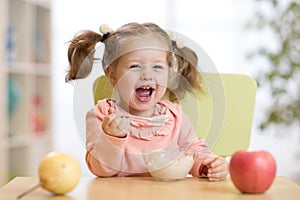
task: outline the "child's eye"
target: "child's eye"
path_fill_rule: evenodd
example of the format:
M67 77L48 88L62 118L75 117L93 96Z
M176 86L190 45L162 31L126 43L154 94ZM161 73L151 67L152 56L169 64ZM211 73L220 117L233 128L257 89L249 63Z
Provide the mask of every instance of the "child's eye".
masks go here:
M133 69L136 68L141 68L141 66L139 65L132 65L129 67Z
M162 69L165 68L161 65L154 65L153 68L156 69Z

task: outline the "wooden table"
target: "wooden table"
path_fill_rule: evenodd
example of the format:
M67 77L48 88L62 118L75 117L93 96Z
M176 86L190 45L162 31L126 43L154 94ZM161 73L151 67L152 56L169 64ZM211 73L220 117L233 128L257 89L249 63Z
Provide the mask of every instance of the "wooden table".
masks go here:
M207 200L211 199L222 200L236 200L240 199L255 200L272 200L276 199L281 200L300 199L300 186L292 181L284 177L276 177L270 189L263 194L241 194L234 186L229 177L226 181L218 182L210 182L205 179L195 178L189 177L183 180L174 182L163 182L155 181L151 178L135 177L113 178L104 178L82 177L79 183L75 189L66 195L60 196L55 196L40 188L36 189L31 193L21 199L24 200L106 200L112 199L119 200L158 200L162 199L171 200L179 199L190 200ZM38 183L38 179L35 177L17 177L0 189L0 200L15 200L17 196Z

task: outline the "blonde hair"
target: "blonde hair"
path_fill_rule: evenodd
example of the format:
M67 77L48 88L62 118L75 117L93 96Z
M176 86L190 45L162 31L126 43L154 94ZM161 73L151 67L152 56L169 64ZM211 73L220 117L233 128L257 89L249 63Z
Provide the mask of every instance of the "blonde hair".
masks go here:
M70 42L68 53L68 59L70 67L65 78L65 81L68 82L72 80L81 79L87 77L91 71L95 59L94 56L95 48L96 44L100 41L104 43L105 47L102 60L102 65L105 70L109 66L113 65L117 62L119 57L126 53L131 51L139 47L133 47L130 45L132 40L138 37L138 41L142 39L146 36L150 36L152 40L154 39L159 41L164 46L164 50L171 52L171 42L166 32L158 26L156 24L148 23L141 24L137 23L130 23L124 25L115 31L112 31L105 35L88 30L80 33L73 38ZM143 45L139 48L147 48L148 46Z
M172 41L173 43L173 50L176 62L177 62L177 76L176 83L171 83L173 86L173 90L169 91L168 98L172 101L176 101L181 99L185 97L186 92L195 93L196 91L204 93L204 90L202 84L202 79L203 79L200 72L199 72L197 68L198 64L198 57L196 53L191 49L188 47L182 47L178 48L177 44L176 46L176 41Z
M182 85L179 78L178 87L174 90L172 89L171 94L175 95L178 98L182 98L186 91L191 92L195 89L200 89L199 80L200 75L197 69L197 65L193 65L191 61L193 59L193 55L197 61L197 56L189 49L185 47L180 49L172 47L172 43L167 33L157 25L152 23L145 23L141 24L137 23L130 23L122 26L115 31L111 31L102 35L98 33L88 30L83 31L76 35L74 37L70 42L68 50L68 54L69 68L65 77L66 82L87 77L90 73L95 60L100 58L94 58L95 47L98 42L103 42L105 46L102 61L102 67L105 69L110 66L113 71L119 59L122 55L138 48L154 48L145 41L149 39L153 40L154 39L159 42L160 46L155 48L160 48L168 52L167 59L169 66L173 66L174 62L172 55L175 53L178 66L178 71L189 84ZM132 41L143 40L147 43L142 43L142 46L136 47L131 47Z

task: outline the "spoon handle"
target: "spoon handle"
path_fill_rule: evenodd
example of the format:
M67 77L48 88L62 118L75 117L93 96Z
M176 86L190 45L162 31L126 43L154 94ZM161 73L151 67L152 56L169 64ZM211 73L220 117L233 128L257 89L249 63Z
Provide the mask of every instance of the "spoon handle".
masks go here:
M164 115L159 115L152 117L148 117L132 116L124 116L132 119L138 119L145 120L149 122L158 123L162 123L167 121L169 117L169 115L166 115L162 114Z

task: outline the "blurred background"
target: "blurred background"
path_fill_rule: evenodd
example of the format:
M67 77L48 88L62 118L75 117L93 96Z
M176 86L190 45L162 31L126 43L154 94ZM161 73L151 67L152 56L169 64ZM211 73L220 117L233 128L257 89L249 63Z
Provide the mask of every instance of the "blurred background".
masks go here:
M85 164L85 146L78 133L74 119L73 98L74 84L66 84L64 78L68 65L67 54L68 42L78 31L86 29L97 31L101 24L109 24L114 30L128 22L153 22L166 29L175 31L188 37L201 46L213 62L219 72L245 74L249 75L257 80L259 86L257 94L253 126L249 150L266 150L272 153L277 161L277 176L287 176L300 184L300 84L299 80L300 66L300 2L291 0L219 0L157 0L147 1L133 0L119 1L89 0L79 1L63 0L0 0L0 34L1 38L0 57L0 107L1 111L0 116L0 185L17 175L37 175L37 167L41 157L51 150L68 152L79 160L81 164L83 176L91 176Z

